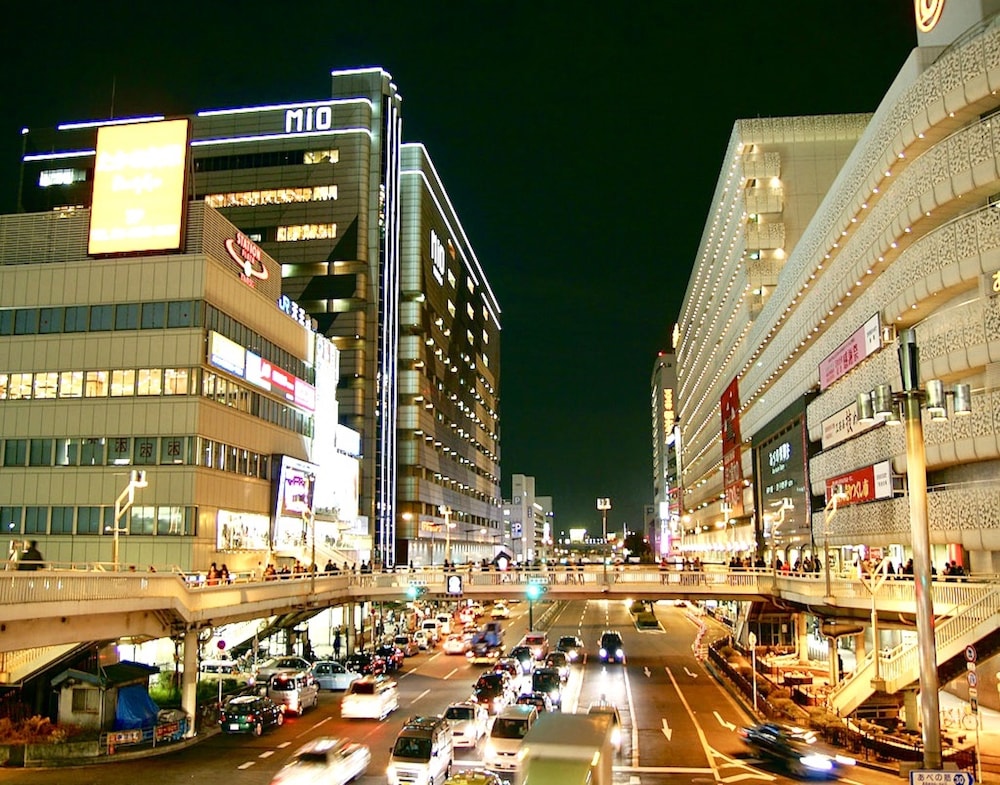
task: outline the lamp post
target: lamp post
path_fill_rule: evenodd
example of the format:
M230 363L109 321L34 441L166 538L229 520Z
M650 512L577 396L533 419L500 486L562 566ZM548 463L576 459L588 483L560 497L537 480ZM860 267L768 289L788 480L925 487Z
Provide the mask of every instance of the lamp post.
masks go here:
M115 504L112 551L112 562L116 572L119 568L119 536L122 530L120 523L123 516L133 506L135 490L139 488L144 488L148 486L148 482L146 478L146 472L142 470L132 470L128 484L116 500Z
M604 584L607 584L607 513L611 506L611 501L609 497L599 497L597 500L597 509L602 512L602 571Z
M757 715L758 707L757 691L756 668L756 652L757 636L752 630L748 635L748 642L751 649L752 671L752 679L753 707L755 716Z
M889 384L880 384L871 392L858 394L857 406L859 420L868 423L880 418L888 424L900 424L900 411L905 426L907 486L915 591L915 607L918 638L918 651L922 738L924 749L924 768L934 770L942 767L942 747L940 727L937 663L934 624L929 527L927 513L927 492L926 459L921 412L922 403L934 420L948 419L946 394L941 380L928 380L925 391L919 387L919 353L914 329L908 328L900 331L898 356L903 391L894 394ZM971 414L969 384L956 384L948 394L953 395L953 413L958 416Z
M444 517L444 526L446 538L445 541L445 553L444 558L446 563L451 564L451 541L450 534L452 509L446 505L439 505L439 511Z
M835 485L830 498L825 507L824 514L824 549L825 571L825 597L831 597L831 584L830 565L829 542L829 534L830 524L836 514L839 502L846 502L848 498L847 494L843 490L843 486Z

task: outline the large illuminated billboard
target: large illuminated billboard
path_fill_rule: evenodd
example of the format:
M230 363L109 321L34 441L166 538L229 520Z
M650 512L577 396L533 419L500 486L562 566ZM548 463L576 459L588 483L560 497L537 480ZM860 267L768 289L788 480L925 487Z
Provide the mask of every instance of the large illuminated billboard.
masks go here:
M182 243L185 196L185 178L188 147L189 120L174 120L100 127L98 134L88 253L93 255L179 249Z

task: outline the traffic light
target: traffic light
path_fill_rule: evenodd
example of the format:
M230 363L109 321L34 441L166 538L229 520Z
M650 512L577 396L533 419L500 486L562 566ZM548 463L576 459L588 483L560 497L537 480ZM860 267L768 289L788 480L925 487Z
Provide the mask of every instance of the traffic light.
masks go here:
M413 600L419 599L419 598L424 596L427 592L427 587L414 584L410 584L407 588L406 592L408 599Z
M527 583L526 590L527 598L533 601L537 600L547 591L547 587L545 585L537 583Z

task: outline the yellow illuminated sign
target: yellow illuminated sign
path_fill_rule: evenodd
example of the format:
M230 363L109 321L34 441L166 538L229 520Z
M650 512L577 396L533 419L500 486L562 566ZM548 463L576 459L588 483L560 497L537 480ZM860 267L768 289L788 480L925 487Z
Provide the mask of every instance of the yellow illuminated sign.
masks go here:
M109 126L99 128L98 136L88 251L91 255L177 249L181 247L186 163L188 144L188 119Z
M939 20L946 0L914 0L917 29L921 32L926 33L931 31L935 27Z

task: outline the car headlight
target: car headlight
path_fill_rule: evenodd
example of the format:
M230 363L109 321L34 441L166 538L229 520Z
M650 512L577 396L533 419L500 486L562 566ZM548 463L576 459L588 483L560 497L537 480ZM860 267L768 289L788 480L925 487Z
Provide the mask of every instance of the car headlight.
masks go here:
M567 659L570 661L574 661L576 660L578 656L576 652L572 651L568 652L567 653Z
M618 649L616 653L616 657L620 659L624 657L624 653L622 649Z
M833 763L832 759L825 755L818 754L804 755L799 761L808 768L817 771L822 771L827 772L831 771L833 767Z
M599 653L600 657L605 658L607 655L607 651L606 649L602 647L599 651Z
M495 746L490 742L488 740L484 747L484 757L490 759L495 758L496 751Z

